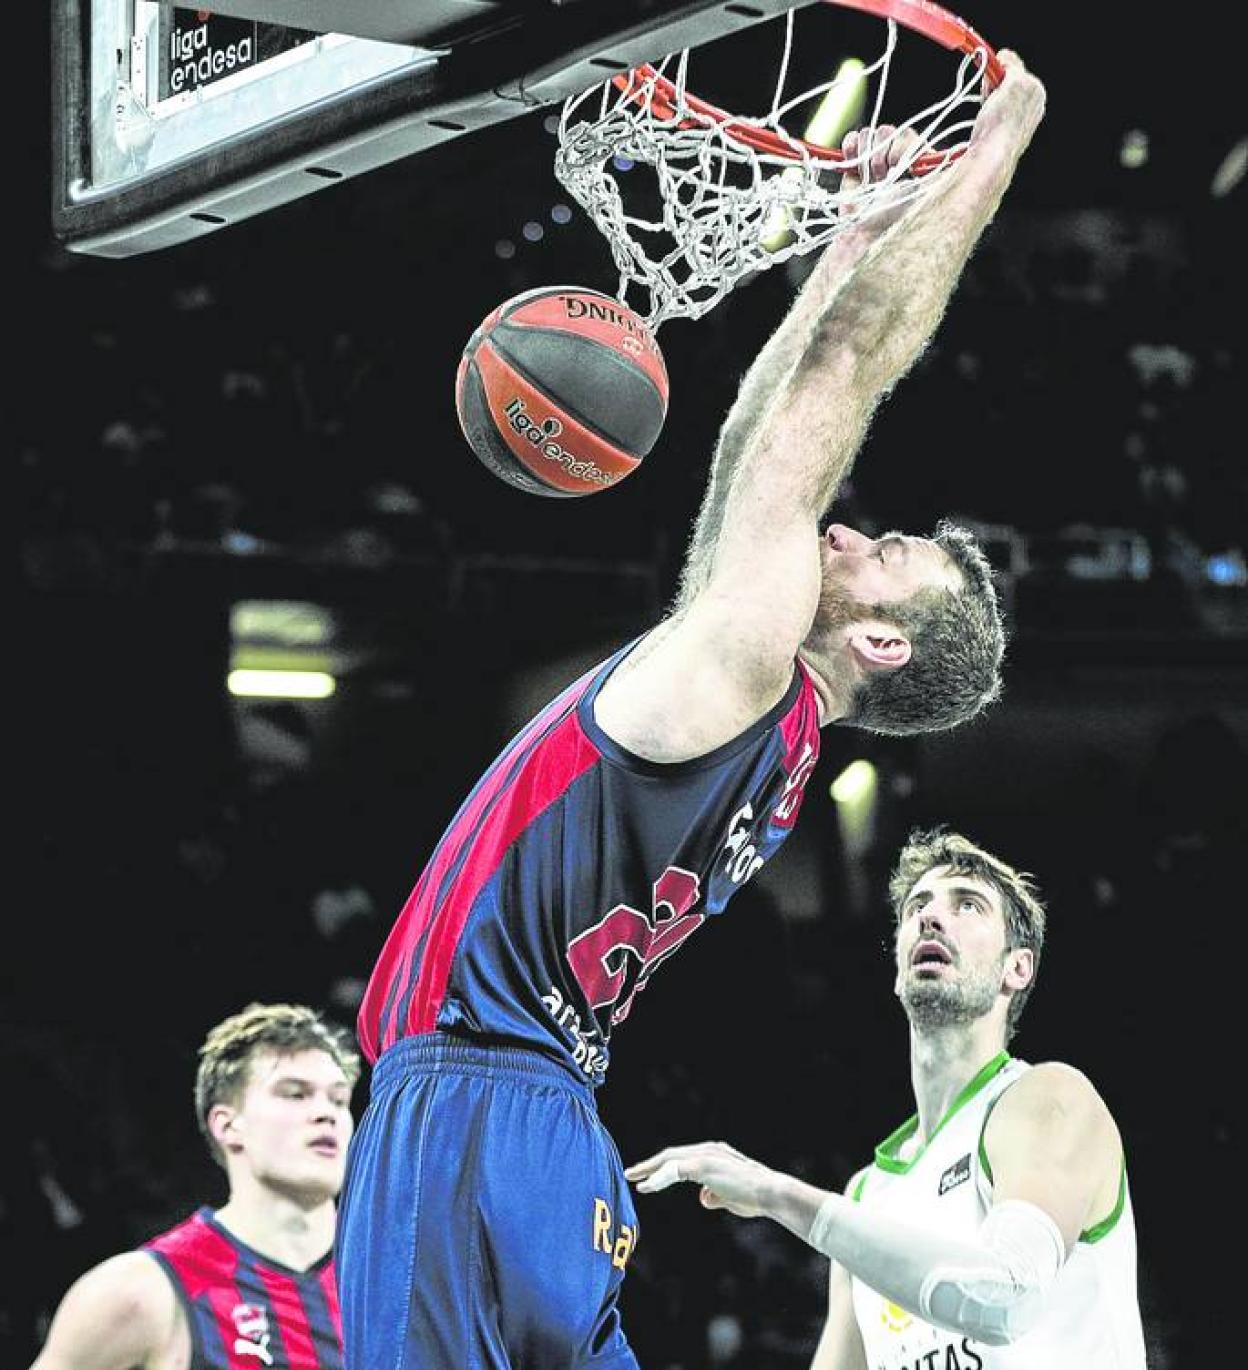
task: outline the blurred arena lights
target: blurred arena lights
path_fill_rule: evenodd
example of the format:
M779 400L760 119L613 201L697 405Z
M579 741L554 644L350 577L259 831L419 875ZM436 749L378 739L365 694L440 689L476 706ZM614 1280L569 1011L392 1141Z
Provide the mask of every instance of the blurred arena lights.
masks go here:
M857 759L847 766L830 785L830 796L839 805L852 805L874 794L877 782L876 768L869 760Z
M334 613L324 605L302 600L267 600L249 599L236 601L230 608L230 630L234 644L267 644L292 649L306 649L325 646L332 641L335 633Z
M840 64L831 85L803 130L802 137L806 142L828 148L838 145L849 128L859 121L865 104L867 86L864 61L855 57L847 57ZM778 203L769 217L762 241L768 251L775 252L788 244L792 237L786 210ZM785 179L798 180L801 175L800 168L794 167L780 173Z
M271 600L252 599L237 601L230 609L231 644L227 688L234 697L298 700L324 700L335 694L338 677L345 667L339 641L340 625L335 611L327 606L304 600Z
M867 94L866 65L860 58L850 56L844 59L838 68L831 87L824 96L803 132L803 138L807 141L823 147L832 147L839 143L846 132L861 120Z
M248 669L236 669L229 672L227 683L230 694L237 697L252 697L298 699L323 699L332 696L337 688L335 678L326 672L312 671Z
M864 856L870 845L874 831L879 785L877 769L873 763L860 757L847 765L830 785L829 792L836 805L837 823L844 852L853 862ZM860 903L863 892L859 891L852 899L855 904Z
M1120 165L1129 170L1137 170L1143 168L1148 163L1150 152L1149 135L1141 129L1129 129L1124 133L1119 154Z
M1216 554L1208 557L1205 563L1205 573L1208 580L1215 585L1224 586L1248 586L1248 570L1242 553L1237 550Z
M1216 169L1210 187L1213 198L1222 198L1229 194L1243 179L1248 168L1248 138L1240 138L1229 150Z

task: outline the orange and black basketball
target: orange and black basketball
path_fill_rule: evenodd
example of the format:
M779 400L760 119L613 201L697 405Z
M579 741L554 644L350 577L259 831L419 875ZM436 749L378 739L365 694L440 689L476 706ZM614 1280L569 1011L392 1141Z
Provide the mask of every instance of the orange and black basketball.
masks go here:
M656 442L665 420L669 393L665 362L652 332L638 315L610 296L579 287L544 287L521 293L494 309L472 335L465 348L456 379L456 406L461 427L476 456L498 477L525 492L558 498L588 495L610 488L638 467Z

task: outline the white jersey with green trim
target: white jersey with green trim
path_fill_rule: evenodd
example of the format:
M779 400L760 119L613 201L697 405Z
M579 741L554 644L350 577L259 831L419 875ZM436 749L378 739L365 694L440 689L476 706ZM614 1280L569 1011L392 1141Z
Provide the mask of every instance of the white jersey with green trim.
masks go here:
M930 1325L887 1300L856 1278L852 1280L853 1305L870 1370L1081 1370L1143 1370L1147 1360L1137 1294L1137 1259L1134 1221L1124 1165L1118 1203L1112 1213L1083 1234L1048 1292L1041 1321L1010 1345L994 1346ZM877 1147L874 1162L850 1187L850 1194L868 1209L954 1237L973 1237L992 1205L992 1177L982 1139L989 1112L1005 1090L1033 1067L1002 1052L982 1069L959 1094L927 1144L916 1151L910 1144L919 1123L914 1115Z

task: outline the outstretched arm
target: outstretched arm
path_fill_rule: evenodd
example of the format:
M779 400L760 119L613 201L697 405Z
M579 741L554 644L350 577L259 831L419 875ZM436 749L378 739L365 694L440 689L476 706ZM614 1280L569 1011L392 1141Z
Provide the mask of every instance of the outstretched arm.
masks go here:
M867 251L897 219L898 213L884 209L842 229L824 250L781 323L748 368L718 436L706 490L683 565L678 605L686 604L706 585L712 553L722 526L724 511L741 456L756 432L769 402L786 382L809 339L816 322L838 288ZM875 140L880 150L872 155L869 173L872 181L879 182L907 155L911 140L899 135L892 125L880 125ZM845 139L844 150L850 157L857 156L860 135L856 130ZM845 175L841 189L851 190L857 178Z
M778 528L809 538L855 458L877 405L913 366L936 332L967 260L998 208L1044 109L1044 89L1013 53L1003 54L1006 77L981 108L968 150L934 190L913 202L885 235L865 239L866 227L853 233L842 252L857 255L853 269L826 283L794 350L782 383L773 388L740 456L738 477L730 484L717 537L704 551L709 563L698 577L711 585L724 578L740 583L753 577L757 567L747 567L759 532L773 540Z
M655 760L682 760L728 740L778 701L791 679L796 651L809 633L821 592L819 523L860 448L877 405L920 355L937 327L970 253L993 217L1044 111L1044 89L1015 55L1003 52L1004 81L984 100L967 151L928 194L912 202L888 231L869 244L850 238L839 251L859 256L842 280L846 260L835 254L800 299L792 333L783 331L747 391L759 400L757 417L744 407L729 419L722 456L693 542L682 595L675 611L612 676L598 698L598 720L615 739Z
M976 1235L961 1238L896 1219L768 1168L720 1142L671 1147L627 1169L626 1174L642 1192L653 1192L682 1181L700 1184L702 1205L747 1217L766 1216L781 1224L891 1301L931 1323L994 1344L1006 1344L1025 1332L1042 1313L1046 1294L1082 1230L1102 1216L1107 1193L1121 1170L1121 1144L1109 1112L1086 1078L1061 1066L1038 1067L1000 1099L986 1140L994 1175L994 1205Z

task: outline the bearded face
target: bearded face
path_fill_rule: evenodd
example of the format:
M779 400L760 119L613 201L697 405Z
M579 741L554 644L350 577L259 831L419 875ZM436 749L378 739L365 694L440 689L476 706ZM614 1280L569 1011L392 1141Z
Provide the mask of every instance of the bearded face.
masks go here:
M913 1028L920 1030L969 1025L993 1012L1010 989L1023 988L1031 970L1018 964L1019 952L1010 948L1000 892L983 879L938 867L924 874L905 897L897 927L895 949L897 974L895 988Z
M827 630L845 626L860 619L867 607L853 597L845 586L831 576L825 576L821 586L820 598L815 621L820 628Z
M870 613L871 607L854 598L843 584L829 575L825 575L821 587L819 604L806 641L807 649L816 652L835 649L839 641L842 629L863 619L864 615Z
M888 608L911 602L919 593L958 592L964 585L963 574L948 553L934 540L890 531L875 539L840 524L829 524L820 541L822 580L820 598L810 634L824 640L846 626L885 614Z
M999 956L978 965L968 964L960 958L944 963L939 970L922 962L902 968L899 977L898 992L903 1006L913 1026L918 1029L946 1027L971 1023L987 1014L1000 997L1006 957L1004 952Z

